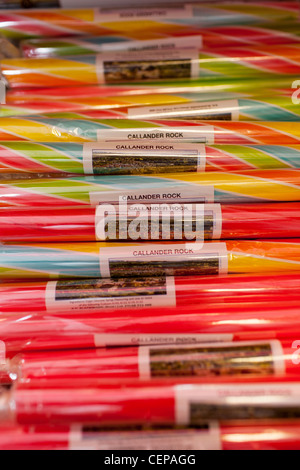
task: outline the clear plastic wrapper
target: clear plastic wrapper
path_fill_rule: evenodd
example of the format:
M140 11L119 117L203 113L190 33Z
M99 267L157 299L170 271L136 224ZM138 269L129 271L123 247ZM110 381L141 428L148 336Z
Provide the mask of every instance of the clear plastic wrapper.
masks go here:
M36 312L59 312L63 305L64 311L85 312L99 309L120 308L128 309L139 308L143 305L149 307L157 307L166 305L166 287L173 286L172 303L178 307L183 307L191 302L207 306L225 304L259 303L263 302L267 305L270 301L297 301L299 297L300 281L300 274L278 274L237 274L214 276L196 276L168 278L163 277L153 278L137 278L133 280L129 278L113 279L96 279L76 280L11 282L2 281L0 285L0 310L1 314ZM153 300L153 295L155 295L155 304Z
M20 354L7 361L5 365L0 365L0 378L2 383L10 384L17 383L18 387L35 389L40 388L83 388L94 387L103 382L125 382L132 379L143 380L152 380L187 379L191 377L207 380L237 378L245 381L253 377L274 377L279 376L294 377L298 375L300 360L292 346L294 340L290 339L281 341L277 340L263 340L243 342L219 343L199 343L187 345L145 346L124 348L47 351Z
M253 425L257 423L265 424L298 423L300 411L299 398L299 381L291 382L281 379L275 381L259 380L252 383L199 383L189 381L169 383L164 382L123 384L117 385L103 384L97 388L77 389L55 389L25 389L14 386L11 390L1 393L0 419L23 425L69 425L76 423L92 425L96 424L106 427L143 425L146 421L149 426L154 425L175 426L197 426L206 425L210 421L216 421L222 425Z
M93 119L89 118L75 119L48 117L41 115L33 116L0 118L0 137L2 141L18 141L29 140L37 142L68 142L81 143L89 141L115 141L126 140L130 141L159 140L166 140L180 142L194 142L212 144L234 144L249 145L253 144L276 145L300 145L300 129L299 122L263 121L258 122L246 121L239 122L235 121L179 120L154 120L102 119Z
M103 206L94 207L90 206L58 207L34 207L0 208L0 238L2 242L20 241L34 242L117 241L133 241L131 237L137 235L139 241L154 242L173 240L195 240L289 238L300 238L300 202L284 203L236 204L191 204L183 202L168 204L162 202L147 204L144 200L142 204L129 202L127 206L108 206L104 211ZM136 224L136 232L133 232L132 224Z
M157 119L209 120L242 121L295 121L300 120L300 114L299 107L293 102L289 96L284 97L275 97L261 99L249 98L226 99L223 97L219 100L211 101L207 99L204 101L195 101L167 104L128 107L127 109L121 108L106 110L96 110L98 109L74 111L66 113L62 112L55 113L53 117L60 118L80 119L84 118L101 119ZM47 114L51 118L53 113Z
M179 35L190 33L193 28L229 24L257 24L271 22L297 20L299 16L299 4L296 0L282 4L279 2L262 2L250 3L239 2L235 3L229 2L216 3L186 4L170 7L142 7L131 9L122 9L118 11L105 8L70 9L28 10L19 10L7 12L3 12L0 18L2 34L17 38L29 38L67 36L74 35L78 36L85 35L107 35L108 28L111 34L117 33L122 36L128 29L128 17L132 37L139 39L148 36L157 30L160 37L164 37L173 30Z
M98 109L114 110L134 106L142 106L177 103L199 100L214 100L252 97L256 99L259 95L262 100L266 99L265 94L266 86L270 95L277 96L291 96L293 92L290 77L277 75L272 79L264 80L260 79L244 80L237 80L217 78L205 83L201 80L189 80L185 81L179 80L156 83L145 82L141 85L130 86L122 85L105 86L101 85L73 87L65 87L22 89L7 89L7 96L6 105L1 107L0 116L5 117L12 115L27 115L43 113L64 112Z
M201 172L167 173L156 175L77 176L48 178L20 178L19 173L16 179L2 177L2 182L0 186L0 205L4 207L13 206L50 207L77 206L97 206L101 204L108 204L117 205L121 202L145 204L166 203L221 203L225 204L246 203L296 202L300 200L300 175L297 169L259 169L230 172Z
M299 316L299 299L295 298L288 301L275 299L270 299L268 305L265 301L257 302L203 305L188 303L184 306L166 305L154 308L140 304L139 308L124 309L118 307L107 309L100 308L87 310L74 309L54 310L40 313L32 311L3 314L1 318L1 331L2 363L20 352L112 347L120 346L187 345L200 342L265 341L276 339L291 339L297 364L299 357L299 342L294 344L299 336L300 325ZM3 376L7 378L7 370Z
M259 78L276 77L276 74L288 75L296 79L300 72L299 58L300 44L267 45L205 49L200 51L195 47L180 49L144 51L140 50L104 52L94 55L83 55L47 58L27 58L5 59L1 61L1 71L10 88L28 88L72 86L123 83L142 84L147 80L151 81L201 79L205 84L211 77L232 78Z
M273 425L270 431L270 426L257 424L249 426L218 426L215 422L194 428L182 428L178 427L166 428L162 427L150 429L144 426L112 431L105 430L99 426L46 426L21 426L13 425L2 426L0 430L0 450L117 450L142 450L146 451L157 450L206 450L298 450L300 445L299 436L300 426L296 423ZM180 461L184 464L184 459L189 460L181 457ZM151 462L155 462L154 457Z
M169 95L163 94L153 97L153 95L143 95L139 98L120 100L115 97L111 97L111 103L102 98L95 100L91 104L90 100L78 100L78 106L76 110L76 102L63 102L56 101L52 103L48 101L26 102L21 99L19 104L17 100L13 103L9 102L1 111L0 116L26 115L42 113L44 117L60 119L68 118L73 120L78 119L153 119L190 119L236 121L254 121L258 120L295 121L300 120L300 114L297 105L292 102L291 97L261 98L234 98L234 93L228 93L228 100L225 94L212 93L204 99L203 95L190 94L189 99L187 94Z
M0 246L0 278L5 279L47 279L70 278L86 279L91 278L156 277L164 275L186 276L197 275L214 275L227 273L245 273L300 272L300 239L283 239L266 241L246 240L234 240L230 241L198 243L197 241L183 242L137 243L129 242L125 243L97 242L62 243L18 244L7 243Z
M0 61L2 74L7 82L8 86L12 88L70 86L103 84L126 83L142 83L147 80L152 81L199 78L200 65L198 48L194 48L162 51L144 51L141 58L141 51L126 51L104 52L100 54L87 56L85 55L73 57L44 59L9 59Z
M9 174L36 174L50 174L54 176L69 174L126 175L134 174L138 175L181 172L226 171L239 171L256 169L273 169L300 168L300 145L289 146L277 145L211 145L170 142L154 142L145 140L141 143L124 141L88 143L83 144L70 142L52 143L5 141L0 142L0 173Z
M66 37L58 39L31 39L22 41L21 46L23 57L42 58L60 56L69 56L85 54L93 54L104 51L139 49L147 48L159 49L163 47L183 48L184 41L190 45L197 37L197 27L193 27L193 36L176 36L176 32L171 31L168 38L156 39L147 39L147 35L141 38L137 41L131 38L130 31L124 32L123 36L114 35L100 36ZM199 49L203 44L205 48L220 48L220 43L223 47L244 46L242 47L263 44L284 44L297 43L300 41L299 32L299 22L277 23L262 24L258 27L247 25L226 25L207 28L202 27L198 29L200 40Z

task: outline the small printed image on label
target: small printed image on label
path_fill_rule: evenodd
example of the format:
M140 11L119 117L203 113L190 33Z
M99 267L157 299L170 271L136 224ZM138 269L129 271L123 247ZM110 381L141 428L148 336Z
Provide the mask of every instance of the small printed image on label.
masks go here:
M242 386L240 383L219 385L220 384L192 385L188 388L180 386L176 386L175 395L175 406L176 422L178 425L195 426L205 423L209 420L226 422L235 421L246 421L279 420L299 419L300 415L300 385L297 383L271 383L263 382L259 384L248 383Z
M101 309L118 308L142 308L160 306L176 306L176 300L174 278L162 276L157 278L138 278L134 279L130 278L118 279L93 279L86 281L73 280L67 281L52 281L47 283L46 294L46 307L48 311L59 311L62 309L65 311L88 311Z
M161 39L149 40L133 41L111 42L100 44L95 44L88 42L88 48L92 49L96 52L117 51L123 50L128 51L143 50L156 51L174 49L179 49L192 48L196 47L201 50L203 43L202 36L196 35L191 36L171 37ZM77 40L72 40L72 43L84 46L87 46L87 44L79 39L75 39Z
M180 428L168 429L145 429L141 426L131 426L129 431L109 431L104 428L86 426L82 427L78 426L73 426L70 433L70 450L152 450L221 450L221 439L219 427L217 423L209 423L209 424L197 427L197 429ZM174 463L185 463L182 456L172 457L177 459ZM183 456L187 464L189 456ZM155 463L155 459L153 455L153 463Z
M125 191L99 191L89 193L91 205L95 206L106 203L111 204L127 203L128 204L145 204L148 209L151 209L151 204L162 203L177 203L181 204L194 203L214 203L214 186L186 185L181 185L179 186L165 187L164 189L160 188L145 188L141 190ZM162 186L164 185L164 181L162 179ZM130 206L133 210L134 206Z
M151 205L149 210L145 204L121 205L117 206L104 204L97 206L95 213L95 231L96 239L102 241L133 240L131 241L144 240L188 240L201 241L221 238L222 228L222 213L220 204L156 204Z
M205 147L203 144L182 144L175 142L153 142L133 143L126 141L117 143L95 142L91 142L83 144L83 166L85 174L99 174L103 175L124 174L139 174L189 172L198 172L205 171L205 162L206 158Z
M183 103L179 104L129 108L128 111L128 119L182 119L186 120L188 119L193 120L197 119L202 120L224 120L229 121L233 120L235 121L239 119L239 107L238 100L226 100L222 101L215 101L197 102Z
M214 144L214 126L210 125L188 125L190 126L178 127L158 127L136 128L100 129L97 133L97 140L116 141L130 140L128 141L161 140L176 141L201 143L210 145Z
M161 49L155 51L147 50L143 51L142 58L139 50L126 51L104 52L97 55L96 64L97 73L99 84L104 83L108 84L130 82L138 82L174 79L185 79L198 78L200 70L199 59L199 48L174 49L170 49L165 51Z
M136 346L159 345L163 345L174 344L178 345L189 344L197 344L203 342L207 343L210 342L228 342L233 340L233 335L229 334L204 334L190 333L172 334L170 331L165 333L147 333L117 334L119 333L111 334L98 334L94 335L94 341L95 347L124 346ZM168 330L172 331L172 327L171 324Z
M163 346L141 347L139 350L139 370L141 379L146 379L165 377L193 377L191 376L210 378L217 377L248 376L269 376L284 373L285 369L282 349L279 341L262 342L247 342L212 344L202 344L187 346Z
M193 9L192 5L187 4L185 5L175 5L171 7L159 7L161 6L153 7L154 6L148 7L141 6L138 8L122 8L118 9L100 8L95 11L95 21L102 23L109 22L129 21L136 20L148 20L183 19L193 18Z
M226 243L208 243L203 245L203 243L191 242L192 243L156 244L147 244L136 246L126 246L110 248L101 248L99 253L100 259L100 273L101 277L133 277L137 276L154 277L164 275L176 276L191 275L204 275L223 274L228 272L228 259Z
M6 102L6 87L4 81L0 79L0 104L5 104Z

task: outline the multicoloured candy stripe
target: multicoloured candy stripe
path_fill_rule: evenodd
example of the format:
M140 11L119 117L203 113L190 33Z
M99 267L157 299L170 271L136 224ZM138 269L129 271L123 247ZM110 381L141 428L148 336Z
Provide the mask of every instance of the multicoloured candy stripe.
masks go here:
M53 118L36 115L37 116L0 118L0 141L18 141L29 140L37 142L66 142L81 143L89 141L108 140L148 140L157 136L170 140L222 144L255 145L261 144L268 145L286 145L291 146L300 144L300 129L299 122L279 122L271 121L252 122L224 121L158 120L145 121L114 119L76 119L78 120Z
M111 248L111 244L100 242L81 242L83 243L21 244L5 244L0 247L0 278L11 279L31 279L84 278L101 278L102 266L104 259L103 249ZM300 240L294 238L293 242L284 240L268 241L225 241L228 257L228 273L249 273L300 272ZM140 250L147 250L148 244L142 243L126 244L114 243L114 247L122 246L125 250L135 247ZM208 247L211 242L207 242L204 246ZM184 262L184 256L180 260Z
M127 58L117 60L111 64L105 53L96 55L81 55L70 57L5 59L1 61L2 72L10 88L29 87L48 87L90 85L101 83L133 83L142 84L145 80L139 79L139 75L128 74L128 69L133 70L129 63L134 61L135 67L143 69L147 61L147 55L142 59L129 52ZM207 49L199 52L199 76L203 81L208 80L212 77L250 78L265 78L278 74L300 76L300 44L290 45L258 46L233 47L218 49ZM180 60L175 58L174 60L168 59L168 77L162 76L168 79L177 79ZM98 65L101 55L106 64L103 68ZM153 59L149 56L148 60L153 63ZM163 60L158 59L156 66ZM185 76L187 78L193 78L193 75ZM182 64L187 60L182 57Z
M242 98L257 99L259 108L263 102L276 107L280 106L296 114L298 107L292 105L291 95L294 90L291 89L291 79L277 75L276 79L266 81L262 80L239 81L233 80L213 80L208 83L200 85L197 80L186 83L163 84L160 88L153 85L149 87L127 87L113 86L109 87L91 86L64 88L39 89L35 91L31 89L23 90L7 90L6 97L6 104L0 107L0 117L28 115L45 113L89 111L96 110L111 110L112 115L118 116L118 110L136 106L149 106L176 103L187 103L191 101L214 101L228 99ZM269 97L264 96L267 88ZM268 98L272 96L277 98Z
M21 179L7 180L0 185L0 206L30 206L34 207L43 206L75 206L95 204L111 200L117 202L122 194L141 194L141 198L144 194L151 194L158 190L185 192L193 189L193 196L186 196L190 202L196 202L203 192L212 191L212 197L215 202L268 202L300 201L300 172L296 169L258 169L232 172L183 173L144 176L134 175L96 176L77 176L65 178L55 178Z
M299 22L294 23L290 22L287 24L265 24L257 26L237 25L229 25L211 27L209 28L193 26L192 35L189 35L192 42L197 33L202 37L203 44L205 48L221 47L243 46L259 44L288 44L300 42ZM67 37L55 39L33 39L23 40L20 46L23 57L40 58L58 57L100 53L107 50L130 47L132 42L135 39L136 31L127 30L121 35L94 36L72 37ZM152 39L154 31L146 30L143 37L139 38L142 47L144 41L148 41ZM176 31L171 31L167 36L171 38L184 37L177 35ZM158 41L160 40L158 32Z
M174 30L178 36L189 33L193 28L229 24L243 25L270 22L294 21L298 19L299 13L299 3L294 1L282 3L278 2L258 2L249 4L242 2L233 3L229 2L212 4L204 3L192 6L190 17L172 15L172 11L166 14L163 20L156 17L149 19L144 19L140 17L138 21L126 21L115 19L106 20L104 15L97 9L64 9L20 10L2 12L0 16L0 26L1 34L11 38L34 38L91 35L97 36L117 33L122 36L130 29L137 40L147 34L152 33L152 38L165 36Z
M83 161L84 145L79 143L64 142L50 143L42 143L22 141L0 142L0 172L5 173L19 172L28 173L69 173L85 174ZM300 169L300 145L293 146L261 145L227 145L205 146L204 152L206 160L205 171L240 171L252 169L284 169L289 168ZM97 166L97 174L109 175L120 174L140 174L161 172L166 173L171 171L172 166L159 166L158 158L147 171L139 166L129 165L119 166L115 164L110 167L103 165L103 171ZM98 148L105 149L105 142L100 142ZM133 153L129 150L123 158L130 157ZM110 161L114 159L113 152L110 156ZM117 163L119 159L117 151L116 155Z
M143 106L137 106L137 100L131 105L124 105L114 109L99 109L79 110L66 112L58 111L60 112L43 113L43 116L59 119L131 119L134 117L136 119L197 119L214 120L218 119L222 120L257 121L300 121L300 106L293 103L290 97L286 96L257 99L249 98L227 99L219 95L220 99L214 99L210 101L208 96L203 97L192 94L185 97L182 95L157 95L155 104L149 96L149 105ZM146 96L142 96L145 102ZM175 105L179 105L177 109ZM180 105L188 105L183 107Z

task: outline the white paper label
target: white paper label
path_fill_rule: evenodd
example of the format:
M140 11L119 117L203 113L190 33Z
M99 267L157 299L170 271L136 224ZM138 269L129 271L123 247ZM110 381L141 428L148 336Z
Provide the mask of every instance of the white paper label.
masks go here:
M202 429L177 429L161 430L163 429L147 430L142 429L131 431L125 431L109 432L102 429L98 432L96 427L90 428L73 427L70 432L69 447L70 450L145 450L199 450L222 450L220 431L217 423L208 423L210 424ZM176 456L176 464L188 463L188 456ZM153 456L153 463L155 461Z
M177 127L156 127L153 124L153 127L142 128L128 128L100 129L97 133L97 140L115 141L126 140L135 141L146 140L190 141L202 143L210 145L214 144L214 126L210 125L205 125Z
M144 107L128 108L128 119L151 119L196 119L203 120L207 119L216 120L222 120L235 121L239 119L239 107L238 100L226 100L222 101L217 101L195 102L185 103L170 105L164 105Z
M206 244L193 242L191 243L171 243L147 244L131 246L116 246L112 248L101 248L100 253L100 273L103 278L109 277L140 276L157 276L163 273L167 275L182 275L187 274L191 275L222 274L227 273L228 269L228 259L226 243L208 243Z
M193 36L170 37L161 39L147 40L138 40L136 41L126 40L118 42L105 42L97 44L88 40L80 39L68 39L68 41L75 45L85 47L96 52L117 51L123 50L124 51L146 50L155 51L175 49L196 48L200 51L203 45L202 37L198 35L191 35Z
M203 343L195 345L174 346L160 346L140 347L138 351L139 376L142 380L146 380L154 378L161 378L187 376L203 377L207 379L216 377L241 376L257 375L262 376L279 375L285 373L285 367L283 353L280 341L269 341L235 342L217 344Z
M288 417L295 411L295 417L298 417L300 412L300 384L296 383L265 383L258 384L248 383L243 385L239 383L225 385L213 384L182 386L175 386L175 404L176 424L193 426L206 420L207 411L211 417L214 413L213 419L227 421L243 419L248 420L256 416L255 410L258 410L258 418L263 419L263 418L272 419ZM226 420L224 417L224 410L226 410ZM277 417L277 410L280 411Z
M94 335L94 343L96 347L117 346L123 346L154 345L174 344L178 345L187 344L192 344L204 342L223 342L232 341L234 335L226 334L183 334L172 334L172 327L170 324L170 332L165 334L161 333L159 334L154 333L142 334L137 333L133 334L98 334Z
M142 55L140 50L125 51L105 52L98 54L96 60L97 77L100 84L109 84L130 82L142 82L146 80L154 81L158 80L177 79L185 79L198 78L200 69L199 64L199 49L195 47L194 48L159 50L145 50Z
M197 239L197 241L203 240L220 239L222 231L222 210L220 204L161 204L151 204L150 208L144 204L134 204L128 205L123 204L116 206L104 204L104 206L100 205L96 208L95 215L95 232L96 240L102 241L111 240L109 241L126 240L136 241L138 238L131 238L130 233L130 228L133 223L139 224L140 240L186 240ZM175 227L177 231L175 237Z
M185 144L174 142L162 142L144 141L141 143L131 143L125 141L123 142L91 142L83 144L83 166L85 174L132 174L147 173L147 171L155 173L164 171L170 173L180 171L205 171L205 161L206 159L205 146L201 144Z
M4 82L0 78L0 104L5 104L6 102L6 87Z
M101 8L95 11L95 21L102 23L111 22L141 20L149 20L182 19L193 18L193 9L192 5L186 4L181 6L163 7L158 6L156 7L144 7L142 6L138 8L119 8L117 9Z
M47 311L89 311L102 309L129 308L141 308L167 306L176 306L176 300L174 278L162 276L158 278L134 279L129 278L116 280L106 279L104 280L98 279L81 282L82 281L51 281L47 283L46 292L46 305Z
M122 190L114 191L90 192L90 201L91 205L95 206L106 203L109 204L118 204L123 202L127 202L127 204L145 204L150 210L151 204L160 203L178 203L182 204L189 203L214 203L214 186L187 185L177 186L169 186L155 188L145 188L141 190L127 191ZM164 185L164 181L162 179L162 186Z

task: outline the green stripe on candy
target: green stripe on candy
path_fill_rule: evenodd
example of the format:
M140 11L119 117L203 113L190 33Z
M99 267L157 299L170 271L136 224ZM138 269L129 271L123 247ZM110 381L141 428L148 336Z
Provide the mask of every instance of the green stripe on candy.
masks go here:
M233 158L236 157L252 165L256 168L262 169L266 169L273 168L271 169L282 168L290 168L290 166L267 154L253 147L249 147L245 148L245 146L231 145L222 146L214 145L214 147L219 149L219 150L227 152L233 156Z

